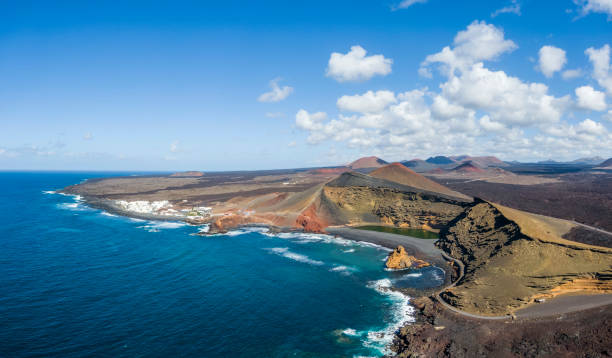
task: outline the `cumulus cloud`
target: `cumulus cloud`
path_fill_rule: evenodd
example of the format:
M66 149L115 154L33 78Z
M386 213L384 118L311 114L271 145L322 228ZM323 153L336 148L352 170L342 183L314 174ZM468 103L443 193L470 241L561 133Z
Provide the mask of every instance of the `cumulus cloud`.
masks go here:
M489 116L485 115L486 116L481 117L479 122L482 128L487 131L496 132L501 132L507 130L507 128L501 123L492 121Z
M340 82L357 81L362 81L367 80L377 75L384 76L390 74L393 60L385 58L382 54L366 56L367 52L362 46L352 46L350 51L345 54L335 52L331 54L328 64L326 75Z
M296 113L296 127L308 132L308 142L313 144L325 141L341 143L359 153L373 153L396 159L425 156L435 153L469 152L473 154L490 154L515 159L549 158L553 152L559 158L600 154L612 146L612 135L603 124L591 119L571 123L567 120L573 107L571 96L554 96L545 84L526 81L499 70L495 71L486 67L484 61L493 59L516 48L515 43L504 38L503 30L482 22L474 22L466 29L458 33L452 45L426 59L422 65L427 69L432 63L448 66L437 90L425 88L408 90L404 92L380 91L366 91L362 93L342 96L337 101L339 115L330 117L322 112L312 113L302 109Z
M566 52L562 49L552 46L543 46L539 51L539 68L542 73L548 78L552 77L554 73L560 71L567 62L566 56Z
M608 15L608 21L612 21L612 0L573 0L578 5L580 10L583 15L586 15L592 12L597 13L602 13Z
M293 88L289 86L285 86L281 87L277 83L281 81L281 78L275 78L269 82L270 87L271 91L261 94L258 98L258 102L278 102L286 98L293 92Z
M350 96L346 95L339 98L337 102L337 107L342 111L366 113L370 113L379 112L383 110L392 103L397 102L394 93L390 91L381 90L376 92L368 91L362 95L354 95Z
M590 119L585 119L585 120L579 123L577 127L577 131L580 133L584 133L592 135L602 135L607 133L607 131L603 125Z
M441 85L443 95L447 98L462 106L476 110L482 110L487 111L493 120L510 124L527 125L545 122L554 122L559 120L564 110L569 103L569 97L556 98L548 93L548 88L545 84L523 82L519 78L510 76L502 71L492 71L484 67L483 63L477 63L467 70L462 72L460 76L454 76Z
M521 4L517 1L519 0L512 0L510 4L509 5L496 10L490 16L494 18L501 14L508 13L512 13L520 16L521 14Z
M443 48L440 52L427 56L421 66L420 73L427 76L427 66L437 63L441 64L445 72L452 73L457 69L461 70L469 67L477 62L488 60L494 60L502 54L515 50L518 46L512 41L504 38L504 32L499 28L481 21L475 21L468 26L466 30L460 31L455 37L453 43L453 47L447 46Z
M91 132L88 132L84 134L83 137L84 140L92 140L93 138L93 136Z
M170 152L175 153L177 153L179 150L179 141L175 141L170 144L170 149L169 147Z
M592 77L597 81L600 86L606 90L608 94L612 96L612 74L610 71L610 46L607 44L598 50L592 47L587 49L585 53L588 57L593 67Z
M579 108L596 111L604 111L607 107L605 99L605 93L596 90L590 86L582 86L575 89L575 93L577 98L577 105Z

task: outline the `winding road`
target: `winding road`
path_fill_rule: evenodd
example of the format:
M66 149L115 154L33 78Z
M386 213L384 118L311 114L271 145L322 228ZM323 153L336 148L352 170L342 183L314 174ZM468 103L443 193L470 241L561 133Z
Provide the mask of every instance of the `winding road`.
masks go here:
M426 256L443 258L445 260L455 262L459 267L459 277L453 282L436 293L434 297L439 303L447 309L462 316L474 319L491 320L501 320L522 319L542 317L568 313L606 305L612 304L612 294L580 295L563 296L549 299L545 302L533 304L518 310L513 315L493 316L484 316L463 311L447 303L440 295L443 291L456 286L464 276L465 266L463 262L450 256L435 246L435 240L420 239L402 235L380 232L361 230L344 226L342 227L330 227L325 230L332 235L338 235L351 240L370 242L392 249L399 245L403 245ZM610 234L602 230L578 223L577 224L588 228Z

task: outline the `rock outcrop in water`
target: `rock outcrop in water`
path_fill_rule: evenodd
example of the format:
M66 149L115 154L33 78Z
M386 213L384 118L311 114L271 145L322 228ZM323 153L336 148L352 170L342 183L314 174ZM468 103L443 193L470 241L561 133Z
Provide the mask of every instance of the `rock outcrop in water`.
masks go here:
M396 269L419 268L429 266L430 264L422 260L416 258L408 254L403 246L399 245L395 250L390 253L387 259L386 264L387 269Z

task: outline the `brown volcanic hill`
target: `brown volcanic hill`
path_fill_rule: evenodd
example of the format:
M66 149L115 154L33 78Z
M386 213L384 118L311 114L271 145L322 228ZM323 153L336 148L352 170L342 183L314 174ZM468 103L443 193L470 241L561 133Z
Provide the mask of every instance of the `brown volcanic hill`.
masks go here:
M553 297L560 294L575 293L581 294L612 293L612 249L573 242L559 237L573 228L573 224L567 221L523 212L478 199L441 231L440 238L436 245L465 264L465 275L455 286L445 291L442 296L450 304L468 312L489 315L504 315L521 308L539 298Z
M187 171L183 172L179 172L171 174L170 177L200 177L204 176L204 173L200 171Z
M452 172L463 173L483 173L486 171L485 170L479 167L472 162L471 161L467 161L451 170Z
M395 182L411 187L437 193L441 193L447 195L464 198L468 198L465 195L458 193L419 174L399 163L392 163L369 173L370 176Z
M354 170L356 169L375 168L381 167L389 163L375 156L371 156L369 157L364 157L354 161L352 163L348 164L348 167Z

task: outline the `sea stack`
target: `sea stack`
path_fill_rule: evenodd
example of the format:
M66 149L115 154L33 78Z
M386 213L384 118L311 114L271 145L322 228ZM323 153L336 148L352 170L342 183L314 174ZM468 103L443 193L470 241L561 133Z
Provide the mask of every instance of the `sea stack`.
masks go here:
M431 265L423 260L418 259L413 256L408 255L404 247L399 245L394 251L390 253L387 259L386 264L387 269L397 269L416 268L420 268L425 267Z

